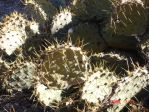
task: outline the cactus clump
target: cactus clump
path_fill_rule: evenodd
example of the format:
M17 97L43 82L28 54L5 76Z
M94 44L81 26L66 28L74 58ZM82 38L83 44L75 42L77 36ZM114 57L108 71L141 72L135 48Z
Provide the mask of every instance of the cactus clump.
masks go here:
M9 70L5 71L3 75L4 75L3 83L3 87L9 92L11 93L13 92L20 91L20 92L24 89L28 89L32 88L37 78L36 73L35 75L36 71L36 67L34 63L30 62L16 63L16 62L12 64L11 64L9 68Z
M32 36L32 34L39 33L38 25L39 24L34 21L31 21L27 20L23 14L16 12L11 13L8 17L7 15L3 20L3 21L0 26L1 30L0 35L0 49L2 50L9 55L10 55L23 44L24 44L26 39ZM27 27L28 29L26 32Z
M129 102L131 99L133 97L149 84L149 80L148 71L146 67L138 67L133 71L128 71L128 76L126 77L119 78L114 75L114 73L107 71L104 69L100 69L98 70L90 76L88 78L83 87L82 94L82 99L84 99L89 103L91 103L96 107L91 109L96 109L96 111L103 110L109 112L118 112L122 110L124 106L126 106ZM120 102L117 105L117 103L115 104L116 101Z
M49 0L24 0L25 7L26 11L26 13L36 20L38 22L42 24L51 19L52 19L52 17L56 14L57 10L52 4Z
M25 7L26 15L15 11L8 16L6 16L0 24L0 85L0 89L12 93L27 94L22 90L26 90L33 93L36 98L43 106L50 107L54 107L54 111L58 111L77 107L81 110L83 106L89 112L105 111L110 112L121 111L141 89L145 88L149 83L149 72L148 68L149 62L149 54L148 27L149 21L148 4L147 0L72 0L68 1L64 0L56 0L52 2L61 3L62 7L56 7L48 0L23 0ZM21 47L22 48L21 57L16 55L16 51ZM68 2L72 2L68 8L62 6L66 6ZM38 35L34 35L39 32L39 27L43 32ZM71 41L60 43L58 41L65 41L71 38ZM59 40L55 42L55 37ZM0 94L5 94L4 92L0 92ZM88 105L86 107L86 101ZM56 110L55 107L59 108ZM85 52L82 48L86 50Z

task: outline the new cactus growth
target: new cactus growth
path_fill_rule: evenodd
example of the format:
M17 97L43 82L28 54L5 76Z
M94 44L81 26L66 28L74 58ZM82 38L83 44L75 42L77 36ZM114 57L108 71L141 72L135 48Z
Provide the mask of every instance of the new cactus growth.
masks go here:
M29 62L17 63L15 62L14 64L10 65L9 70L8 70L3 73L4 77L3 82L3 86L8 92L13 93L11 92L22 91L24 89L28 89L32 88L37 78L38 80L38 77L36 75L36 68L35 64L31 63L33 62Z
M39 33L38 25L39 24L34 21L31 21L27 20L23 14L16 12L11 13L9 16L6 16L0 26L1 30L0 35L0 49L7 53L9 55L10 55L23 44L24 44L26 39L32 36L32 34L37 33ZM27 27L28 29L26 32Z

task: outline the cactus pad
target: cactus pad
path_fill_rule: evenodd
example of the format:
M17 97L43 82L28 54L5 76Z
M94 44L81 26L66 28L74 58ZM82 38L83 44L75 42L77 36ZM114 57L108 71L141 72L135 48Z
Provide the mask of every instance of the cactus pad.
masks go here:
M44 83L51 87L56 88L63 89L67 87L68 85L72 85L77 83L77 81L82 80L84 80L85 76L84 77L84 72L86 72L88 68L88 63L89 65L88 59L85 52L84 53L80 47L74 47L70 42L69 44L65 43L66 44L59 44L53 45L47 48L45 52L43 52L40 58L40 60L42 60L38 66L39 66L39 74ZM45 83L46 82L48 83Z
M0 38L0 46L1 50L5 51L8 55L10 55L23 44L24 44L26 39L31 36L30 33L31 32L35 33L39 33L38 27L38 23L37 23L34 21L28 21L25 17L25 16L17 12L14 12L12 13L8 16L6 16L1 24L0 29L1 27ZM26 29L28 26L30 30L28 31L26 31Z
M90 60L93 65L100 64L102 64L102 66L107 67L111 70L115 72L121 77L124 77L127 73L128 69L130 71L134 70L136 64L137 66L139 62L138 63L139 58L138 60L137 56L130 52L121 51L117 50L110 50L106 52L96 53L98 54L92 54L92 55Z
M60 11L60 13L58 13L55 17L54 15L51 27L51 33L54 34L58 32L60 30L68 25L72 22L72 13L67 9L63 9L65 10Z
M113 88L117 82L118 79L113 75L115 74L111 72L107 69L101 68L103 67L98 67L97 70L97 72L92 73L88 78L85 83L83 89L82 95L82 99L84 99L88 102L90 103L99 104L99 103L104 101L109 95L113 93Z
M145 32L148 18L147 15L147 11L140 3L134 2L129 2L122 4L118 6L117 6L116 10L108 24L107 23L106 27L103 32L103 37L107 43L110 47L126 49L131 49L136 50L138 46L138 43L141 39L140 35L141 35Z
M58 43L57 44L49 46L45 51L41 51L41 55L39 57L40 61L38 63L38 58L37 56L38 68L38 77L40 77L39 84L35 88L35 95L38 99L41 102L46 106L51 106L54 101L54 100L59 101L61 100L61 92L69 86L79 84L81 80L82 81L85 80L86 77L84 73L87 71L89 66L88 57L87 57L85 52L83 52L81 48L73 46L71 43L61 43L63 44ZM44 96L47 95L47 97ZM42 89L43 91L40 90ZM39 97L38 95L39 93Z
M45 106L52 106L52 103L55 103L53 102L57 103L61 101L62 97L61 96L62 90L55 89L49 88L46 86L40 83L38 83L35 87L34 95L36 96L39 102Z
M148 76L149 74L147 68L144 67L144 68L137 67L133 72L127 73L132 75L128 75L132 77L126 77L122 79L118 83L119 86L115 89L115 94L109 99L112 101L116 100L120 102L119 104L113 104L113 106L107 109L108 111L109 112L114 112L119 111L128 103L131 99L133 97L149 84L149 76Z
M30 89L32 86L33 88L33 86L35 82L35 80L37 77L35 73L36 71L36 66L31 62L26 62L22 63L17 63L17 64L15 63L10 66L9 70L5 73L7 75L4 77L3 86L8 92L22 91L24 89Z

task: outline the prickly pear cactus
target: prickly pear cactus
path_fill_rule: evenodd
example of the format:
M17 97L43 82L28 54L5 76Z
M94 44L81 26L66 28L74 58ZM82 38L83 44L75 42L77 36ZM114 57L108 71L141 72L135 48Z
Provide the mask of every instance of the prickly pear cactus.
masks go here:
M99 52L105 49L106 47L106 43L105 45L104 40L102 40L100 33L99 35L99 30L98 25L97 25L93 23L92 24L90 23L80 23L80 24L73 28L68 31L72 30L71 32L67 32L69 33L73 43L82 44L84 44L84 49L85 49L92 52Z
M117 6L117 10L116 15L113 15L112 22L112 24L111 24L115 33L119 35L124 35L128 36L137 34L138 35L142 34L145 30L146 27L145 27L147 23L147 12L143 6L141 4L137 3L128 2L123 4L118 7ZM115 27L114 25L115 23ZM142 21L143 20L145 21Z
M83 103L83 106L85 101L90 105L84 108L92 112L104 111L111 112L119 112L128 104L132 97L133 97L149 84L149 73L147 64L142 64L134 52L131 55L127 50L131 49L138 53L138 52L146 55L148 64L149 66L149 56L148 27L149 21L148 4L148 0L70 0L72 4L67 8L62 7L67 5L67 0L54 0L54 2L59 1L63 6L57 8L52 4L50 0L23 0L25 7L26 15L16 12L14 12L8 16L6 16L0 24L0 90L4 89L11 93L19 92L19 93L24 94L23 89L30 89L39 102L44 106L57 107L60 111L63 106L76 108L77 101ZM16 57L14 62L5 62L5 58L13 58L13 56L20 47L22 47L22 56L26 57L19 60ZM48 46L56 38L64 41L67 37L71 37L71 42L63 43L56 42ZM44 34L36 35L37 38L29 38L39 32L39 23L41 30L47 30ZM106 49L108 47L112 47L117 49ZM57 9L61 9L58 13ZM126 50L123 53L122 49ZM118 103L114 104L116 100ZM82 49L83 47L87 52ZM90 56L86 55L93 54Z
M126 2L126 3L119 5L116 10L111 19L103 31L103 37L107 43L108 45L108 46L117 48L130 49L136 49L137 46L139 41L144 40L138 36L141 35L145 32L145 31L147 23L148 18L147 15L147 11L144 7L144 6L136 2Z
M98 20L109 17L112 11L113 6L112 5L112 1L110 0L82 0L84 1L80 0L73 0L73 4L72 2L73 6L71 8L72 11L78 19L83 21L90 20Z
M62 95L61 97L62 90L51 88L48 87L43 84L39 83L37 83L35 87L34 94L37 98L39 102L45 106L51 106L51 107L55 104L53 103L57 103L61 101L62 99Z
M56 14L53 18L51 28L51 34L54 34L58 32L62 29L63 29L72 22L72 13L68 10L70 9L62 9L64 10L60 11L60 13Z
M71 43L67 43L61 44L57 43L56 45L52 45L47 48L46 49L45 51L41 53L41 56L39 56L40 62L39 60L38 69L38 75L40 78L39 82L43 85L37 85L37 87L35 90L35 94L39 94L39 97L36 95L40 101L44 103L44 105L49 106L53 102L55 98L58 98L58 102L60 100L60 92L64 89L71 85L73 85L77 84L81 81L82 81L87 77L83 74L88 70L89 64L88 59L85 52L84 53L80 47L74 47ZM52 91L51 95L47 96L49 99L42 95L47 94ZM42 86L43 91L39 91L41 90L40 87ZM46 88L47 88L47 90L43 89ZM55 96L55 95L59 95L59 96ZM51 97L54 96L53 98ZM45 90L45 94L44 92Z
M3 21L0 26L1 30L0 35L0 49L7 53L9 55L10 55L23 44L24 44L26 39L32 36L32 34L37 33L39 33L38 25L39 24L34 21L28 21L23 14L16 12L11 13L8 17L7 15L3 20ZM28 29L26 32L27 27Z
M34 83L35 83L37 78L39 78L36 75L36 67L34 63L30 62L16 63L16 62L12 64L12 66L11 64L8 70L4 72L3 86L7 91L11 93L13 92L20 91L20 92L24 89L31 89L29 88L33 87Z
M120 80L118 83L119 86L115 89L114 95L110 98L110 101L119 101L119 104L115 104L114 106L114 104L106 110L109 112L118 112L123 109L123 108L126 104L130 102L131 98L141 91L144 88L149 84L149 73L146 67L140 68L141 67L137 67L134 71L129 73L131 77L126 77Z
M95 110L99 108L101 104L99 103L103 103L107 101L108 100L108 96L112 95L113 93L113 91L116 85L118 80L115 76L113 72L111 72L107 69L105 69L102 67L98 67L96 72L91 73L90 75L85 82L84 87L83 85L82 95L82 99L86 100L88 103L92 103L95 107L94 109L96 109L93 111L97 111L98 110Z
M49 0L24 0L24 3L26 7L25 6L26 12L26 13L36 20L38 22L42 24L46 22L45 21L52 19L52 17L56 14L57 10L52 4Z
M84 53L80 47L75 47L70 43L67 43L63 44L59 44L53 45L48 47L45 52L44 51L40 57L40 60L42 60L38 68L41 79L46 78L43 80L45 80L49 83L47 83L52 89L52 87L62 89L66 88L68 85L72 85L75 81L79 80L83 80L85 78L84 73L85 72L87 71L89 63L88 60L88 56L87 58L85 51Z
M133 71L128 71L128 75L127 77L119 78L114 75L114 73L110 72L104 68L97 69L97 72L95 72L89 76L85 83L83 87L82 94L82 99L85 99L89 104L92 103L92 106L95 108L91 108L95 111L99 111L118 112L122 110L124 106L126 106L129 102L131 99L133 97L149 84L149 80L148 71L146 67L138 67ZM120 103L115 103L118 102Z
M102 66L107 67L112 71L116 72L116 74L120 74L118 75L124 77L124 73L126 76L128 69L129 71L134 70L136 64L137 65L139 63L137 59L137 56L129 52L117 51L119 50L115 51L117 50L108 50L110 51L98 53L92 54L90 60L91 64L95 65L98 64L102 64Z

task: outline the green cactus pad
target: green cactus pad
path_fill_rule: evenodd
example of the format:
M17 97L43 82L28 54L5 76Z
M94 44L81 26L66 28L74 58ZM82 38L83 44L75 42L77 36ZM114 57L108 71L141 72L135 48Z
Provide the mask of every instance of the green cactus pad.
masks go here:
M36 58L36 62L38 67L37 71L38 75L39 78L38 83L40 83L35 86L34 94L36 98L37 96L38 101L45 106L52 106L54 102L58 102L62 100L62 95L61 95L63 90L72 85L75 85L80 83L87 78L86 74L84 74L88 71L89 67L89 59L86 55L86 52L83 52L81 48L82 47L76 47L74 46L70 43L55 43L57 44L53 44L46 48L45 51L41 51L40 55Z
M98 109L107 98L109 96L112 94L115 87L115 84L117 84L118 78L117 79L112 71L111 73L108 69L104 69L101 65L100 67L97 67L95 72L90 73L90 75L85 82L83 87L82 94L82 99L86 100L89 104L91 103ZM93 108L91 109L96 109L94 108Z

